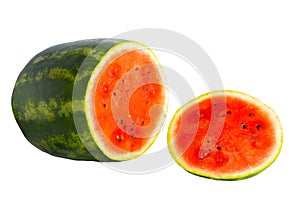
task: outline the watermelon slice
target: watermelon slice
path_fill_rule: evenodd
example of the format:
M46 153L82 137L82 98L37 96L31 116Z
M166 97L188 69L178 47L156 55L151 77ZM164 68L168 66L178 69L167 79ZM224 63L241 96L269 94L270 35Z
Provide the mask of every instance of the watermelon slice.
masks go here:
M12 104L13 112L17 122L28 141L41 150L55 156L72 159L81 160L113 161L128 160L141 155L147 150L154 141L159 132L165 117L166 101L166 92L163 86L164 78L162 68L153 52L146 46L136 42L113 39L91 39L56 45L45 50L33 57L20 74L16 82L12 96Z
M283 134L282 127L278 118L274 111L269 107L257 99L241 92L228 91L216 91L202 95L192 100L178 109L171 122L168 131L168 147L172 156L181 167L192 174L214 179L221 179L228 180L243 179L257 174L265 169L273 163L279 154L282 146L283 138Z

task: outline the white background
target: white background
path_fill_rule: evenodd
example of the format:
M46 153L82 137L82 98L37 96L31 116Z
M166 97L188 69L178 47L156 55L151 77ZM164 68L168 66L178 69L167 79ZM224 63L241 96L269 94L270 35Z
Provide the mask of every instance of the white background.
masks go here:
M175 199L259 199L286 198L299 199L299 156L299 120L300 110L298 105L300 101L299 89L300 83L299 73L300 61L300 6L297 1L264 1L260 0L244 1L239 0L217 1L160 1L116 1L112 0L102 1L56 1L11 0L0 2L0 35L1 75L0 156L0 199L118 199L153 199L160 198ZM243 91L260 99L274 109L281 120L284 130L284 143L282 151L275 163L262 173L249 179L234 182L210 180L192 175L186 172L176 164L155 173L140 175L133 175L116 172L97 162L87 162L75 161L53 157L38 150L26 141L16 123L11 110L10 99L13 87L18 74L31 58L43 49L56 44L82 39L105 37L112 37L123 32L140 28L160 28L169 29L183 34L195 41L207 52L217 67L225 88ZM158 139L161 145L166 135L164 130Z

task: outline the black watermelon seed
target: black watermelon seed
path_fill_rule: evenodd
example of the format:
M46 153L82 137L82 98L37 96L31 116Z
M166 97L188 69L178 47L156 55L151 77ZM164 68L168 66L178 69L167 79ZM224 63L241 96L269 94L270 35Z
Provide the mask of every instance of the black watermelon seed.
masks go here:
M227 114L231 114L233 112L229 110L228 112L227 110Z
M262 127L259 123L256 127L257 130L261 130Z
M246 129L248 127L242 122L240 122L241 126L242 129Z
M220 152L221 148L220 146L219 146L217 146L217 150L219 150Z

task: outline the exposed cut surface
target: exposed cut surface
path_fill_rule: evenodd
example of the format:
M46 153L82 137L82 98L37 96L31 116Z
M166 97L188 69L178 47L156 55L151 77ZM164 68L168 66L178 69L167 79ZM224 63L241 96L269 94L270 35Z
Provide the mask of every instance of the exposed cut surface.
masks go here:
M94 104L94 109L96 121L101 129L98 133L102 139L107 140L105 148L110 149L110 145L118 148L111 148L111 154L125 153L131 152L132 153L144 151L149 145L157 133L159 124L155 122L161 121L165 111L161 109L153 109L156 105L165 106L165 93L162 82L163 80L161 73L158 68L157 62L151 57L149 53L144 50L135 49L137 50L124 51L117 56L112 61L107 64L96 82L93 98ZM155 112L151 114L152 110Z
M182 112L177 112L170 126L168 138L171 154L176 158L178 163L188 171L196 174L214 178L230 179L241 178L255 174L268 166L277 156L281 148L282 136L282 132L280 123L274 112L268 107L259 101L242 93L232 92L220 92L213 95L213 103L210 95L203 96L185 106ZM200 152L204 148L208 153L202 157Z

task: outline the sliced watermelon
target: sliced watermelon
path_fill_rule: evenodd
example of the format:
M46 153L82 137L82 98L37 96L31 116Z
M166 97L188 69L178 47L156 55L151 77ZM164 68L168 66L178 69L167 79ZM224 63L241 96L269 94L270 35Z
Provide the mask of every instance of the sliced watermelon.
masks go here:
M168 147L172 156L181 167L192 174L214 179L222 179L226 180L243 179L257 174L265 169L273 163L279 154L282 146L283 136L282 127L278 118L274 111L269 107L257 99L241 92L231 91L215 91L200 96L183 105L175 114L170 124L168 132Z
M12 97L12 107L17 122L28 141L41 150L53 155L66 158L81 160L115 161L131 159L141 155L148 149L155 139L165 117L164 109L166 108L166 92L163 86L164 76L160 65L153 52L145 45L135 42L112 39L96 39L79 41L57 45L49 48L32 58L20 74L16 82Z

